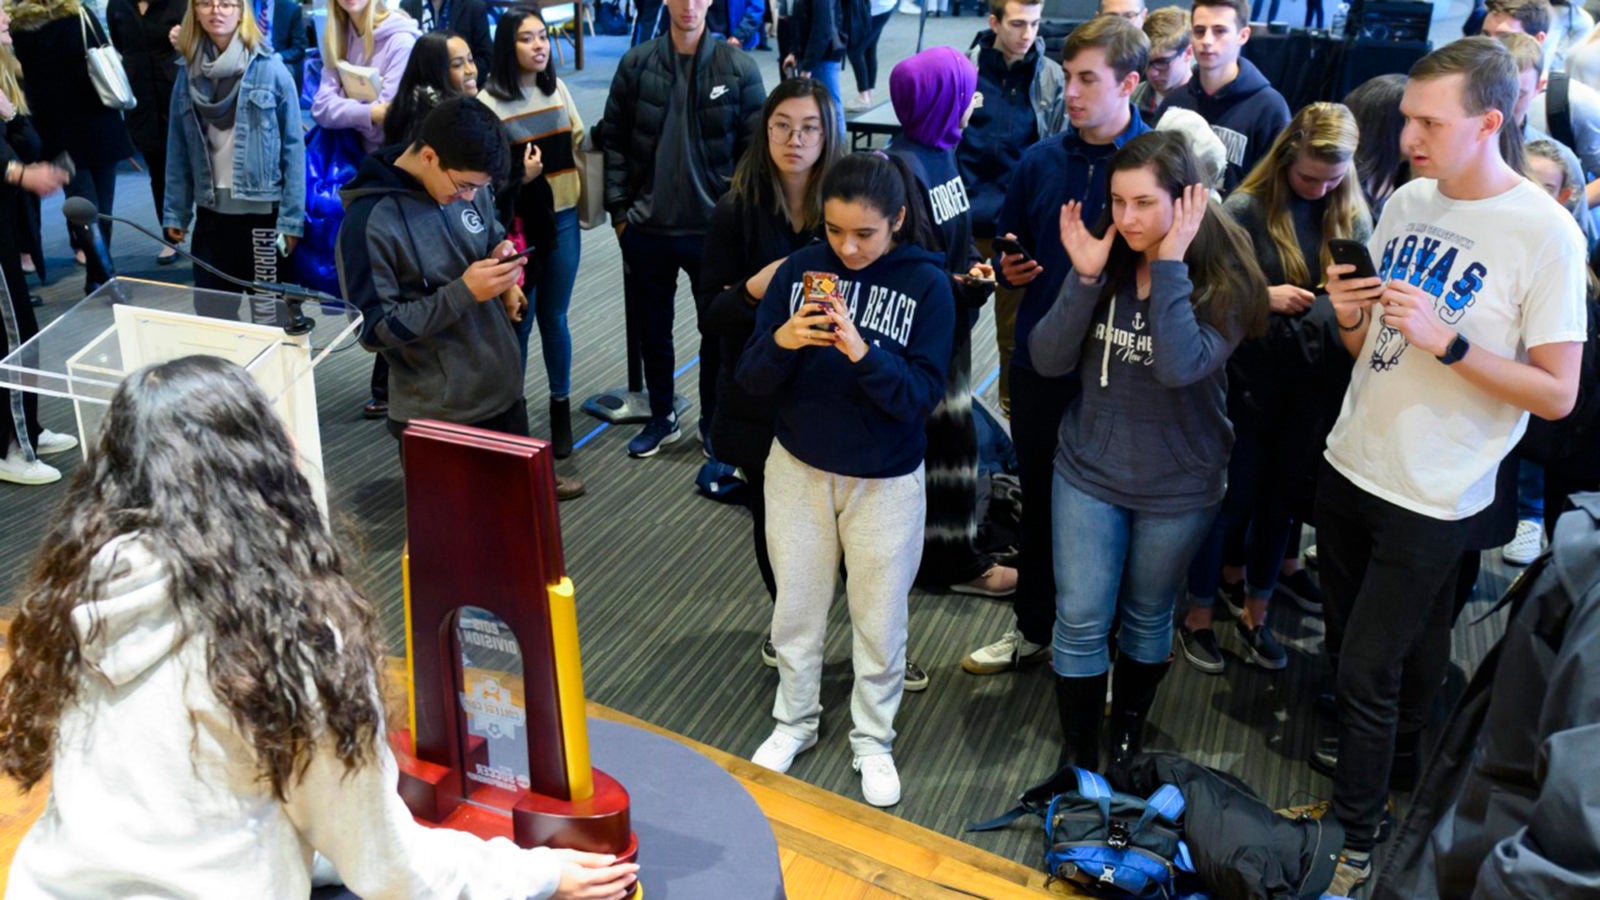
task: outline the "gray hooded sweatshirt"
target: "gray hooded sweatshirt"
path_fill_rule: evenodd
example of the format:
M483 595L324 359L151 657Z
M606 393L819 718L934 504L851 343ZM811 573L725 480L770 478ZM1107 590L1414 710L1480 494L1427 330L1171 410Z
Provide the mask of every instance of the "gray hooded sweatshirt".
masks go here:
M1078 371L1081 389L1062 419L1054 467L1072 486L1100 500L1123 508L1156 513L1182 513L1219 503L1223 497L1233 434L1227 415L1225 363L1243 335L1236 320L1224 335L1196 318L1191 303L1192 286L1184 262L1158 261L1150 263L1151 290L1148 300L1137 300L1131 282L1106 297L1104 277L1090 285L1069 274L1055 303L1029 336L1029 350L1035 371L1050 378Z
M522 396L521 357L513 323L498 298L478 303L461 277L473 262L487 258L504 237L490 189L479 190L474 199L440 206L413 177L393 164L404 148L387 147L364 159L356 176L340 194L347 211L337 239L337 265L344 298L362 310L361 342L367 349L382 353L390 365L389 418L399 422L431 418L459 424L473 424L501 414Z

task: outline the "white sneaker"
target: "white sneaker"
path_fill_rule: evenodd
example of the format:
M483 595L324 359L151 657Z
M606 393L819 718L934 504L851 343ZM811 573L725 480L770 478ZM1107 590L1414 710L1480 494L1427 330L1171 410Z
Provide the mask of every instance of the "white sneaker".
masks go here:
M38 459L29 462L24 459L19 446L12 443L4 459L0 459L0 481L26 485L40 485L53 483L62 479L62 472Z
M901 796L900 780L891 754L883 753L866 756L859 756L854 759L852 766L861 775L863 796L867 803L879 807L889 807L898 803Z
M1519 520L1514 538L1502 548L1502 559L1510 565L1525 566L1533 562L1539 555L1543 548L1543 524L1530 520Z
M969 673L981 675L993 674L1020 667L1024 663L1034 662L1047 657L1050 648L1046 645L1033 643L1027 640L1018 629L1010 629L997 641L972 652L962 662L963 669Z
M814 733L804 740L779 731L774 731L751 758L753 763L779 773L787 773L797 755L814 747L817 742L817 737Z
M35 444L35 450L40 455L52 455L72 450L79 445L78 439L72 435L56 433L44 428Z

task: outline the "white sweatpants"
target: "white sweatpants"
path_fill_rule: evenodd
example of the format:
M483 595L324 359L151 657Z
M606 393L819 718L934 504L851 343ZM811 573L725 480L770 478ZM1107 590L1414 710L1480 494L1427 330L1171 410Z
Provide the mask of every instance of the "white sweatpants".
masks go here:
M907 596L921 561L925 513L924 473L921 466L909 475L878 479L847 477L822 471L797 460L775 440L765 468L766 536L778 588L771 630L781 676L773 711L779 731L804 740L817 733L821 711L820 690L827 617L835 592L841 550L847 567L847 597L853 633L852 750L857 757L890 752L895 735L893 722L903 695L907 625Z

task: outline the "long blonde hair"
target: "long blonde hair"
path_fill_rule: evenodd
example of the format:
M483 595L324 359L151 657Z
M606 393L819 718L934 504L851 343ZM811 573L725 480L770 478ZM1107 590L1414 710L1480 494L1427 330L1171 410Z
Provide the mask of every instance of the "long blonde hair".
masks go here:
M326 63L334 64L346 58L345 34L353 23L348 14L337 0L331 0L327 4L328 14L324 37L323 57ZM381 0L368 0L361 15L360 32L366 56L370 60L374 51L374 29L390 15L390 11Z
M1288 169L1304 154L1322 163L1334 165L1352 161L1360 138L1354 115L1344 104L1317 101L1302 108L1275 140L1268 152L1239 186L1236 192L1256 197L1265 208L1268 235L1277 252L1287 281L1299 285L1321 283L1321 279L1312 277L1310 267L1301 250L1289 210L1293 190L1288 181ZM1324 272L1331 261L1326 242L1333 238L1352 238L1356 222L1371 218L1357 178L1348 175L1327 196L1322 225L1322 246L1316 272Z
M0 45L0 93L4 94L16 108L18 115L29 115L30 111L21 83L23 74L20 62L15 56L10 47L6 45Z
M196 0L186 0L186 10L177 39L177 50L192 66L195 62L202 42L211 39L197 20ZM253 53L263 40L264 36L254 16L251 0L237 0L240 4L240 20L236 30L236 37L244 43L247 49Z

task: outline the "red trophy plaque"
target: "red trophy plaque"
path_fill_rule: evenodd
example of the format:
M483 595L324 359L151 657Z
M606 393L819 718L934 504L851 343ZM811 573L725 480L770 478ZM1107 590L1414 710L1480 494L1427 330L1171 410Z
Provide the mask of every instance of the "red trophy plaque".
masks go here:
M400 766L400 792L418 821L491 837L504 835L523 847L550 846L614 854L624 861L637 861L637 840L630 827L628 792L614 779L591 767L573 588L565 574L549 448L545 442L444 423L413 421L403 435L408 546L406 562L406 649L411 705L410 730L389 736ZM520 660L520 676L505 674L511 660Z

